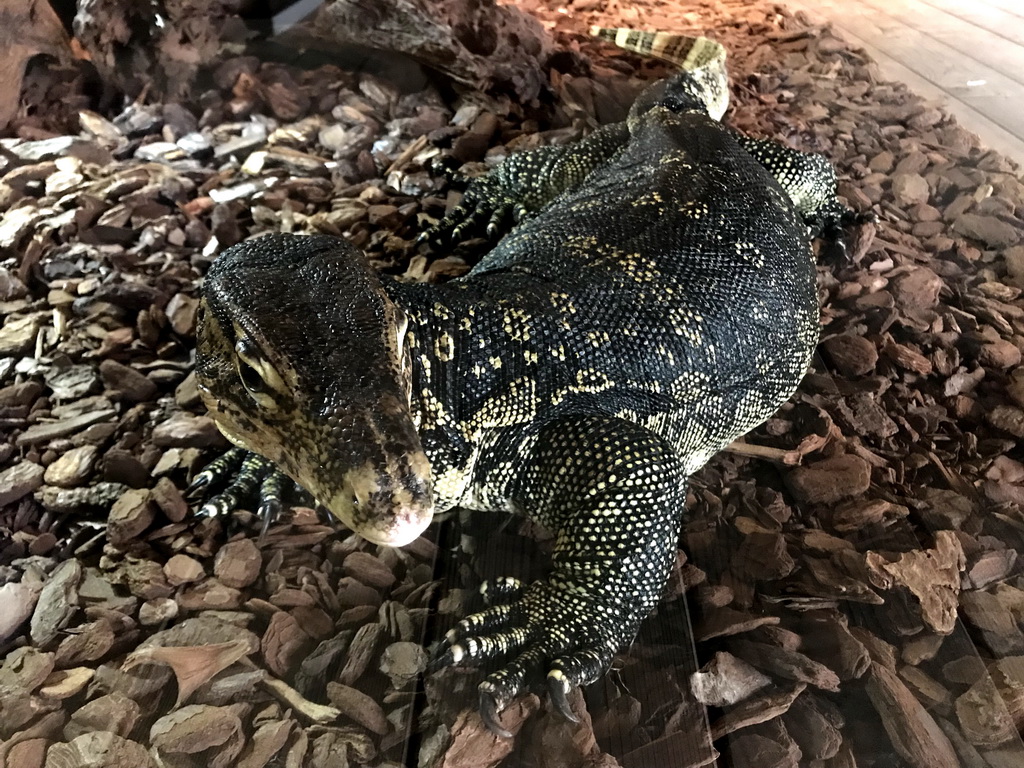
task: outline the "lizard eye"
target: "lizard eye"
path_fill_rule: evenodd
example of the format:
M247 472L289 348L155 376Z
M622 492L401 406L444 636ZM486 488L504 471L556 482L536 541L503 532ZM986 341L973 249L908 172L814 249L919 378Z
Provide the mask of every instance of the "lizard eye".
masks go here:
M238 372L243 385L250 394L257 395L266 393L266 385L263 379L257 370L244 360L239 357L238 364Z
M238 376L249 395L257 404L265 408L276 409L276 403L270 392L273 387L269 384L264 373L266 366L258 350L248 339L242 338L235 345L235 359Z

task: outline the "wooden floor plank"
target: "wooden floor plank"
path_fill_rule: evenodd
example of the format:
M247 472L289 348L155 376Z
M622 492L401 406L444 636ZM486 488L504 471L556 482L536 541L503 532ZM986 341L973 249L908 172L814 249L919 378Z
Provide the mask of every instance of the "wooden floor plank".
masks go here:
M991 3L974 0L966 3L961 0L921 0L937 12L945 13L982 28L999 37L1024 45L1024 4L1019 0L1012 0L1018 9L1014 12L995 7ZM895 0L891 4L895 10L904 4L904 0Z
M1016 102L1021 93L1021 85L978 61L964 56L955 49L910 27L902 20L881 15L873 9L859 4L853 5L845 0L820 0L814 5L833 19L840 17L842 26L886 53L951 95L970 105L985 116L1019 138L1024 138L1024 115Z
M978 62L1004 75L1017 83L1024 84L1024 19L1007 27L1007 35L1000 35L966 18L974 15L974 11L962 12L957 15L936 7L936 0L860 0L861 4L871 8L897 25L905 25L954 49L967 58ZM946 4L945 0L940 0L940 4Z
M976 0L976 4L988 7L993 7L1006 12L1010 15L1024 19L1024 7L1019 0Z
M814 5L837 23L886 52L927 79L954 94L979 98L990 94L1009 95L1018 89L1019 85L982 63L961 54L955 49L909 26L905 20L888 16L860 2L852 4L846 0L819 0ZM984 81L984 85L968 86L967 83Z
M851 9L848 3L842 5L818 0L783 0L783 4L795 11L803 11L813 23L830 22L837 33L860 47L877 62L884 77L903 82L922 97L944 103L964 127L980 136L984 144L1024 164L1024 128L1019 123L1024 118L1012 105L1024 101L1024 89L998 73L993 73L1007 84L1001 95L990 84L974 87L966 86L972 77L963 78L964 67L937 60L922 67L922 61L929 57L905 43L894 50L892 44L899 34L884 34L876 26L868 38L864 33L864 24L850 25ZM1017 130L1007 130L978 107L985 103L1001 102L1003 117ZM959 87L952 86L950 71L960 71ZM961 54L951 49L946 53L946 58L959 59ZM978 66L977 75L979 79L987 67Z

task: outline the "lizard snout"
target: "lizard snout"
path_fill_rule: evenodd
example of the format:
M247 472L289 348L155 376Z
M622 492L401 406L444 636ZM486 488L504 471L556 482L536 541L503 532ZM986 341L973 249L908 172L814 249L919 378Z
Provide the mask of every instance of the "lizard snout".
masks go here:
M325 505L332 514L360 535L375 544L393 546L402 546L416 539L432 521L434 506L429 462L422 450L390 457L383 468L368 463L345 472L342 490L326 501Z

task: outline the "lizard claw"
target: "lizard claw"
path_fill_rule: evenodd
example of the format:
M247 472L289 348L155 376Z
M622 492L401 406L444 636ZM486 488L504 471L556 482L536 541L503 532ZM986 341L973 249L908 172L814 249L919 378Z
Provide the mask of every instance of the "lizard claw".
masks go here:
M552 670L548 675L547 679L549 695L552 703L559 713L568 720L574 723L579 723L580 719L572 710L569 704L567 696L569 688L564 676L559 672Z
M246 452L240 448L232 448L216 459L212 461L199 473L195 476L190 484L186 489L184 494L186 498L192 501L197 501L205 495L205 491L209 486L217 483L231 476L243 462Z
M434 672L454 664L461 655L456 653L453 649L451 640L447 636L438 643L432 654L432 658L428 661L427 668L428 672Z
M202 495L202 491L212 482L212 477L210 473L204 471L195 476L184 492L184 498L191 500L198 500Z
M282 509L282 502L278 499L264 499L261 503L257 511L257 516L261 518L262 522L260 532L258 538L258 543L265 541L271 523L277 520L281 513Z
M490 731L501 738L510 739L514 736L512 733L500 725L497 719L498 711L498 706L495 697L487 691L481 690L479 693L479 712L484 723Z

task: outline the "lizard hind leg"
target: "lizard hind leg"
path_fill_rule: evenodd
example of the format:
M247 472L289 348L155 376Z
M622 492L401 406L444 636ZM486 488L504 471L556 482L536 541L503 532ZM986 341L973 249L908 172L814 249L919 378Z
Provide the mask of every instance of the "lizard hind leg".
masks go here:
M842 234L844 227L875 219L872 213L858 213L842 203L837 196L837 178L832 164L822 155L802 152L771 140L757 139L737 134L737 139L744 150L772 175L782 188L807 226L812 237L822 237L839 250L843 250Z

